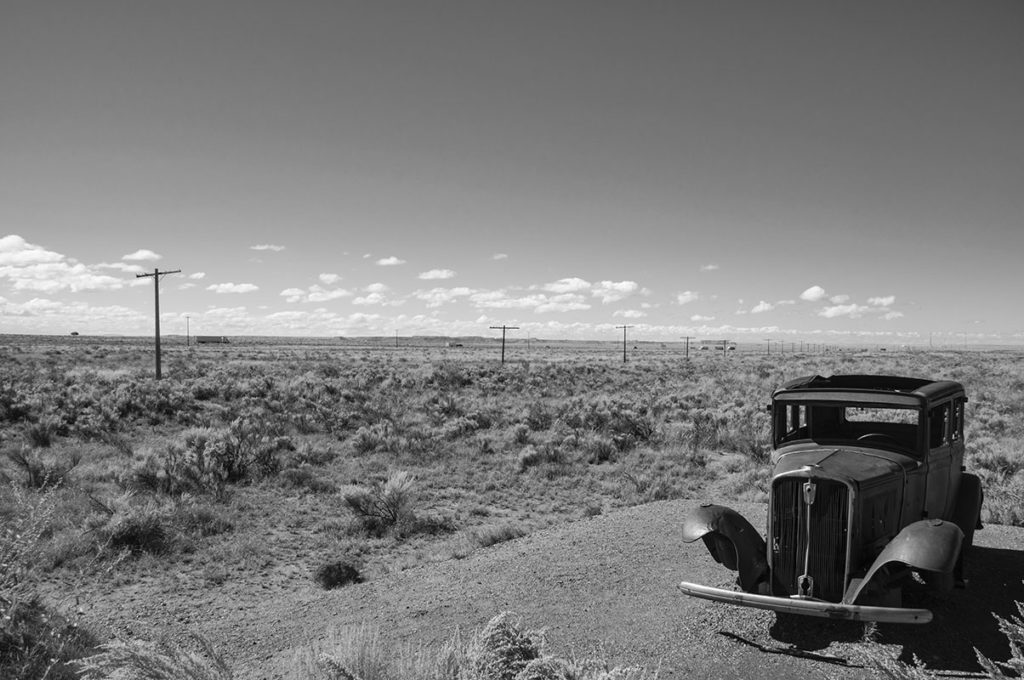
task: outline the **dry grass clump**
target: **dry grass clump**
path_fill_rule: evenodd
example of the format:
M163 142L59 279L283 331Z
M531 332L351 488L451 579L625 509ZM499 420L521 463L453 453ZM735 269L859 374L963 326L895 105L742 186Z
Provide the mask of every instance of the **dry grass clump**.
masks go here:
M650 673L639 667L613 667L601 660L567 660L547 654L543 632L524 629L521 621L509 612L502 612L491 619L483 628L467 639L457 630L447 641L433 649L404 647L394 648L385 644L377 628L365 625L336 633L324 648L308 649L296 659L292 675L299 680L471 680L656 680L658 672Z
M76 663L82 678L89 680L233 680L234 674L223 659L206 640L196 637L197 642L200 648L198 652L187 651L176 645L166 642L157 643L142 641L115 641L101 646L99 653L85 658Z

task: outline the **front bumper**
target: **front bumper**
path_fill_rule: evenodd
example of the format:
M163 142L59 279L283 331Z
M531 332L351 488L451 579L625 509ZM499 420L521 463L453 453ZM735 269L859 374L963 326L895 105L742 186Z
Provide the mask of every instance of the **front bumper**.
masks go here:
M829 602L823 600L765 595L730 590L696 584L683 581L678 586L683 593L691 596L736 605L831 619L888 623L921 624L929 623L932 619L932 612L926 609L868 606Z

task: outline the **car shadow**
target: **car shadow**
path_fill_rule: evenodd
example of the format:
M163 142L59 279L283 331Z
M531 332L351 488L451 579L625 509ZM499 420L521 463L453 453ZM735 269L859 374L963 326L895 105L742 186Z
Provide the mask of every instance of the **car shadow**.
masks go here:
M821 650L836 642L856 642L869 638L886 645L896 645L902 648L899 659L911 665L916 655L929 669L958 672L979 672L975 649L994 661L1004 661L1011 655L1007 639L1000 631L994 614L1006 619L1019 615L1015 602L1024 602L1024 551L975 546L970 557L967 588L954 590L946 595L922 591L905 593L903 606L928 608L933 612L933 621L922 625L879 624L873 628L862 623L844 621L814 620L810 626L806 617L779 615L768 632L773 638L803 650Z

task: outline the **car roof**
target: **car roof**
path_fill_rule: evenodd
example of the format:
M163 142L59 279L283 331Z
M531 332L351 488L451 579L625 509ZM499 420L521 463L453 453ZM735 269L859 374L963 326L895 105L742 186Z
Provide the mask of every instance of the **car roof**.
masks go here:
M960 382L885 375L835 375L827 377L814 375L795 379L788 382L774 392L773 398L820 398L830 400L840 400L848 397L857 402L878 400L882 403L903 404L925 404L939 401L951 396L964 396L964 389Z

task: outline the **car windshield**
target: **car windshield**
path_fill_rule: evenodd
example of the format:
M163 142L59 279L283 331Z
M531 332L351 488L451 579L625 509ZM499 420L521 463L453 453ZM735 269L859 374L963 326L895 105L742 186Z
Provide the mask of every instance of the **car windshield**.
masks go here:
M855 405L815 402L779 402L775 410L775 446L798 440L811 440L823 443L845 443L909 451L914 451L917 447L920 412L914 408L897 408L888 406Z

